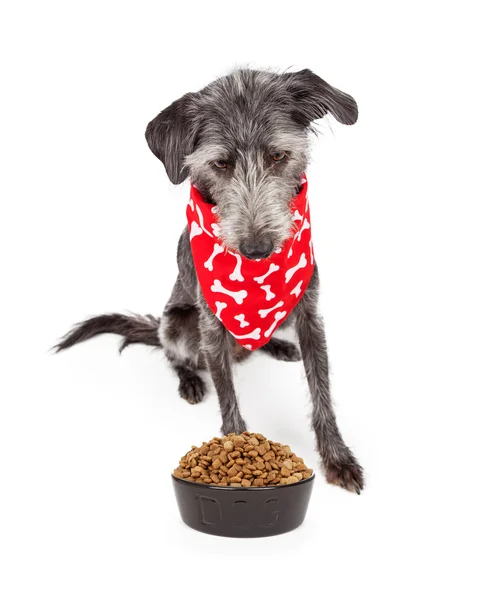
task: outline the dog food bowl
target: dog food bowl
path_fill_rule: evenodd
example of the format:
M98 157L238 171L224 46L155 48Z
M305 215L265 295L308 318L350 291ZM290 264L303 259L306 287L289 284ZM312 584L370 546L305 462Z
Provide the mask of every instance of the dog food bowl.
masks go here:
M230 537L247 538L272 536L292 531L304 522L314 482L314 473L310 478L288 485L252 487L248 488L224 487L206 484L199 484L183 480L172 475L174 489L180 514L184 523L195 530L214 535Z

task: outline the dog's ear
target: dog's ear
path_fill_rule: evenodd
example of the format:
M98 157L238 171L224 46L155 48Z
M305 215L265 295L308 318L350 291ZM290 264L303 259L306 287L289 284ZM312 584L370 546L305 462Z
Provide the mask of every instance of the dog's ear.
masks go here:
M352 125L358 120L358 109L356 101L349 95L333 87L310 70L306 69L295 73L288 73L282 76L287 77L287 86L293 98L294 107L292 116L300 124L307 127L313 120L321 118L330 112L341 124Z
M170 180L174 184L180 184L187 178L188 174L184 164L185 157L193 151L196 135L196 130L192 108L195 94L186 94L165 109L148 124L145 134L148 145L153 153L163 164Z

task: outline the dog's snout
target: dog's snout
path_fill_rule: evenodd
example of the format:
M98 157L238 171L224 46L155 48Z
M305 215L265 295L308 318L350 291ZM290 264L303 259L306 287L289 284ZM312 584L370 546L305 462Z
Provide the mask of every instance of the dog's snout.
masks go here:
M270 241L266 241L253 238L244 241L239 244L239 250L241 254L245 257L249 259L261 259L268 258L272 253L274 249L274 244Z

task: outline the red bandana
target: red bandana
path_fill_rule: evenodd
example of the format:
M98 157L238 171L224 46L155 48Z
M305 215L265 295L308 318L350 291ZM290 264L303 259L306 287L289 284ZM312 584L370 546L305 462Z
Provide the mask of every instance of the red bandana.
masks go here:
M289 315L304 293L312 276L314 262L311 235L309 207L307 196L307 182L304 177L299 194L290 202L295 228L283 247L267 259L251 260L227 249L221 242L221 226L215 214L216 207L204 201L198 190L192 186L190 199L187 209L187 217L193 258L200 286L206 302L216 316L241 345L250 350L254 350L267 343L275 330Z

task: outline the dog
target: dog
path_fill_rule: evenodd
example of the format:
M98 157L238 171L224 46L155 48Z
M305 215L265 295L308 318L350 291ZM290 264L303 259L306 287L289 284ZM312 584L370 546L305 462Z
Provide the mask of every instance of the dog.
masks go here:
M307 171L311 133L314 129L314 121L330 114L342 124L353 125L358 117L357 104L351 96L335 88L308 69L281 73L242 68L218 79L197 92L185 94L157 115L147 126L146 139L151 151L163 164L170 181L177 186L189 178L207 203L215 205L225 245L247 259L265 259L282 246L291 234L293 223L289 204L300 188L302 175ZM209 308L201 292L192 256L188 231L185 227L177 247L178 277L161 319L150 316L111 314L93 317L75 326L55 347L58 352L102 333L115 333L123 337L120 351L131 344L140 343L162 348L179 379L179 395L192 404L202 401L205 393L205 384L200 372L209 369L218 396L224 434L246 431L247 427L239 408L232 375L232 364L247 358L252 353L239 345ZM359 494L364 486L363 470L341 436L330 397L327 350L323 322L317 311L319 280L316 264L310 283L285 323L295 327L299 345L273 337L259 349L277 359L287 361L303 361L312 400L312 423L323 468L327 481Z

